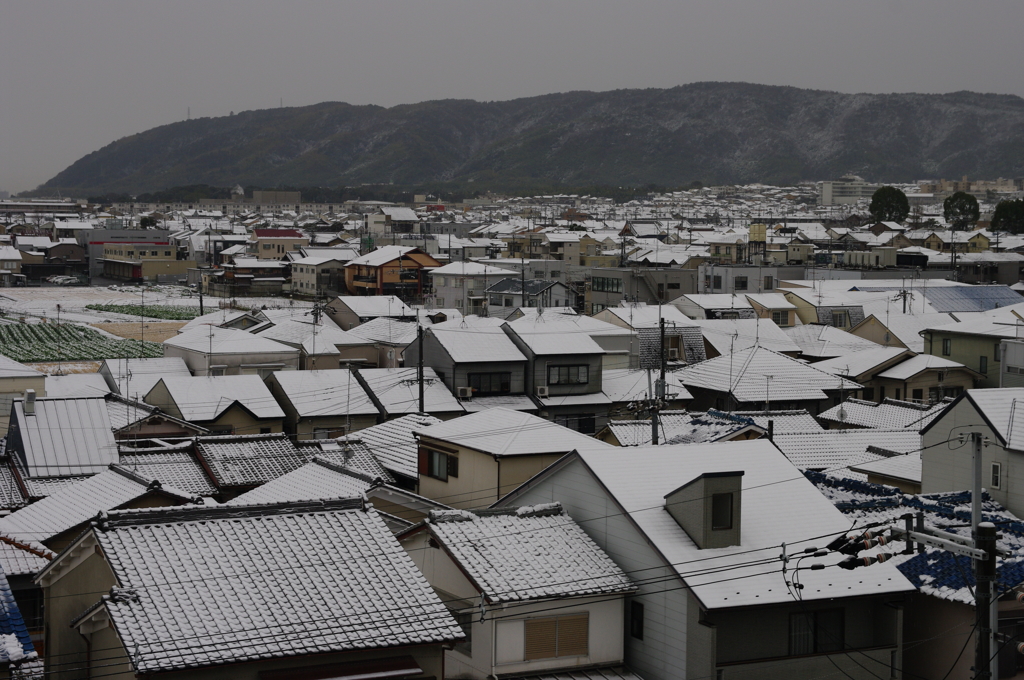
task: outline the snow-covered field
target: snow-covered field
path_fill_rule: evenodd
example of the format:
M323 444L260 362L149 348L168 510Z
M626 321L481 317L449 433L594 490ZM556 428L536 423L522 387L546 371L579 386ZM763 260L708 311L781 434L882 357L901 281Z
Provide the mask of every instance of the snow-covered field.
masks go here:
M10 318L18 318L24 316L30 321L32 317L55 319L60 305L60 322L92 324L110 320L114 322L137 321L139 317L85 309L88 304L137 304L199 307L199 298L194 292L179 286L152 286L148 287L124 286L85 287L0 288L0 310ZM310 308L312 303L305 301L293 301L286 298L234 298L236 305L245 308ZM205 311L210 312L231 303L231 299L206 296L204 300Z

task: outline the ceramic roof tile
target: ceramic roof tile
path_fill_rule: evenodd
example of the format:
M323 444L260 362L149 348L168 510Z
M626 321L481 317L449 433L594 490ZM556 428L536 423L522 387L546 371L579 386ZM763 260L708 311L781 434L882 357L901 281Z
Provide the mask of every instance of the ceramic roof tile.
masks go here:
M258 485L276 478L308 463L319 449L303 446L296 446L286 434L209 437L197 438L195 446L197 455L205 467L213 476L217 487L248 486Z
M967 491L925 494L905 494L896 488L808 472L807 476L818 488L852 522L863 524L870 522L890 523L893 517L908 513L923 512L926 527L955 534L968 540L971 535L971 493ZM973 590L975 583L970 559L934 548L928 548L924 554L902 555L899 549L887 550L894 555L890 560L921 593L941 599L970 605L974 603ZM996 523L999 528L998 549L1006 554L999 561L999 581L1009 587L1024 582L1024 523L983 493L982 520Z
M341 466L315 457L311 462L289 473L270 481L227 502L226 505L244 505L301 501L338 498L361 497L373 484L372 478L358 473L354 475Z
M98 513L118 507L162 487L154 478L138 475L115 465L105 471L62 489L26 507L0 519L0 533L27 538L42 543L88 521ZM182 502L190 497L167 486L164 491L178 496Z
M805 409L787 411L732 411L733 415L751 418L756 424L767 431L769 421L773 422L773 433L802 432L808 432L823 429L815 418Z
M696 387L717 391L729 391L740 402L788 401L801 400L822 400L828 395L822 390L852 390L861 389L858 384L844 378L832 375L790 357L758 346L728 355L724 355L678 369L675 374L681 382L691 388Z
M348 440L362 442L386 470L414 479L418 478L418 446L413 432L444 422L439 419L431 416L416 414L411 414L363 429L346 437L339 438L337 442L342 443Z
M390 483L396 481L389 471L382 466L368 446L362 441L352 441L340 440L321 440L314 442L304 442L302 447L312 450L315 456L327 462L350 469L354 472L365 475L371 480L378 479Z
M883 457L869 453L869 447L879 447L891 452L904 453L921 449L921 438L916 429L885 430L869 429L839 429L797 433L792 432L776 434L773 439L776 446L798 469L829 470L843 469L852 464L865 462Z
M887 399L879 403L871 401L850 398L838 405L818 415L819 419L857 427L879 429L896 429L913 427L916 432L923 428L947 406L949 402L940 402L930 405Z
M430 531L492 603L599 594L631 592L636 588L617 565L593 542L573 519L564 513L559 503L489 511L470 512L461 510L431 511L427 522Z
M27 538L4 534L0 534L0 567L8 576L33 575L48 564L55 554L42 544Z
M175 488L196 496L208 497L217 494L217 489L196 458L188 451L147 451L136 453L121 452L120 457L120 465L125 468L161 481Z
M103 602L126 648L133 650L136 672L144 673L278 657L458 641L463 632L375 510L359 510L359 502L341 501L267 506L235 506L189 510L113 513L95 534L121 588ZM183 574L202 574L202 578L183 578Z
M37 655L34 649L29 633L22 615L13 595L6 575L0 570L0 662L13 663L36 659Z

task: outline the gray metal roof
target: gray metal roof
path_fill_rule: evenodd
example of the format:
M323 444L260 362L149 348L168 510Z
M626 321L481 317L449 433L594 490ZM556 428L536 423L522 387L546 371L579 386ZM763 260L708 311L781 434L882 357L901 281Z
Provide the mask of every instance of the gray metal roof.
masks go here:
M23 398L14 402L9 445L9 452L19 456L28 474L33 477L49 477L97 474L118 461L118 450L112 432L105 399L101 397L82 398L36 398L33 415L25 415Z

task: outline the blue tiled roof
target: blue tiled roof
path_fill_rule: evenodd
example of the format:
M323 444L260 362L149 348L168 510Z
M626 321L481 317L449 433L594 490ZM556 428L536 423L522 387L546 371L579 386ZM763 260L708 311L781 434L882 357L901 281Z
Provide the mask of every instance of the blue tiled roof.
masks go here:
M964 536L970 536L971 510L971 493L966 491L926 494L904 494L895 488L808 471L804 474L845 514L861 523L868 521L890 522L904 514L923 512L926 526ZM897 567L909 581L923 592L936 597L968 603L972 601L971 592L975 584L970 558L935 549L910 556L898 554L903 545L898 544L891 549ZM1009 555L997 562L999 590L1004 591L1024 583L1024 523L1003 508L985 493L983 497L983 519L997 524L1000 536L998 547Z
M34 655L34 648L20 610L16 602L5 574L0 567L0 607L0 636L15 635L20 643L25 656ZM6 648L0 644L0 661L5 662L10 661Z

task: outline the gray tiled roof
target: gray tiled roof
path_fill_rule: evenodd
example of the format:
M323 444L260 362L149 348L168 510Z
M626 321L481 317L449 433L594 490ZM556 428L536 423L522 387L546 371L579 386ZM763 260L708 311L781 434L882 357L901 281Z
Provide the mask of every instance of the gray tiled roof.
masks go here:
M375 510L363 510L359 501L329 501L311 503L113 513L96 529L96 537L120 585L103 603L125 648L131 650L136 672L145 673L265 659L398 646L452 642L463 638L463 632Z

